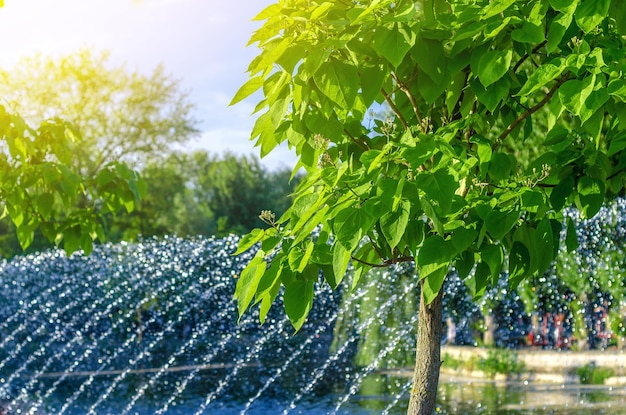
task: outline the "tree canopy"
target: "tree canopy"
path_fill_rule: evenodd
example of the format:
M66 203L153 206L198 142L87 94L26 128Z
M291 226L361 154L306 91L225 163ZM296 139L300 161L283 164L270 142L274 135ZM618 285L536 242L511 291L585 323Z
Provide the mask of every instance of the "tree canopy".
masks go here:
M365 270L414 260L422 298L420 330L427 340L417 347L430 361L416 370L415 385L429 383L429 391L413 389L412 398L426 402L435 394L439 365L437 320L441 310L441 288L450 267L455 267L475 298L480 298L506 268L511 287L547 269L558 254L564 207L574 205L584 217L593 217L607 197L623 191L626 161L626 95L625 64L626 5L617 0L533 0L310 1L280 0L256 16L264 24L250 38L261 50L249 66L250 79L234 96L233 104L261 89L264 96L255 108L260 114L251 133L263 156L285 141L294 149L307 173L288 212L280 218L264 213L268 228L254 230L239 244L239 253L260 242L260 249L240 277L235 295L241 314L253 303L260 303L262 319L284 285L284 308L296 330L303 324L313 301L313 287L320 273L333 288L341 282L350 261L354 265L356 282ZM525 164L515 154L531 143L536 147ZM575 233L568 225L566 244L572 250ZM380 107L388 108L392 117L378 116Z

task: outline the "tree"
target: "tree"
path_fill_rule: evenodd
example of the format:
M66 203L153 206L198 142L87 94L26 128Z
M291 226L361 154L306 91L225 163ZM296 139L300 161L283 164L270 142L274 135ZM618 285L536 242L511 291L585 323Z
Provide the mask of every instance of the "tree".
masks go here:
M72 145L73 156L72 161L79 171L86 176L94 176L107 164L116 161L122 161L133 167L145 165L149 160L171 151L172 145L183 143L197 134L196 123L190 113L192 107L186 93L180 91L180 83L166 74L163 67L159 65L149 76L129 71L123 66L114 67L109 64L109 52L97 54L86 48L70 55L54 58L39 55L21 60L13 69L3 71L0 77L0 93L10 106L30 122L37 123L49 118L60 117L72 123L84 138L79 145Z
M234 95L233 104L262 88L263 98L255 108L261 112L251 133L264 156L285 140L294 149L306 174L290 209L279 220L267 212L262 215L269 227L254 230L241 241L237 254L260 242L260 248L240 276L235 294L241 314L253 303L260 303L262 321L283 286L284 309L296 330L302 326L313 300L313 287L320 273L333 288L340 284L350 260L354 265L356 283L365 270L406 262L416 262L416 283L421 291L414 383L410 398L409 414L431 414L434 408L439 375L442 322L442 284L453 266L478 300L506 269L512 288L531 275L542 275L558 254L564 206L575 205L583 217L592 217L609 197L623 191L626 161L626 96L625 63L626 6L620 1L425 0L319 1L279 0L256 16L265 23L250 39L261 51L249 66L250 80ZM530 138L537 146L538 157L526 167L518 164L511 149ZM383 104L394 113L391 119L379 119L371 110Z
M62 119L71 123L73 132L83 138L79 140L66 140L63 145L68 147L68 153L72 157L66 157L65 163L77 174L93 180L116 163L121 163L136 168L143 168L170 151L172 144L182 143L197 134L196 123L190 115L192 107L185 93L181 92L179 83L166 74L160 65L148 76L135 72L129 72L124 66L112 67L109 63L109 53L96 54L86 49L57 59L40 55L23 59L12 70L2 70L0 78L0 90L7 107L23 116L28 123L37 125L49 119ZM14 224L4 219L2 235L5 256L11 256L20 251L14 238ZM45 236L36 231L32 245L34 250L50 246ZM89 206L92 202L84 195L74 200L78 208Z
M190 185L197 204L208 208L214 216L215 226L212 230L216 234L237 233L246 233L263 224L258 217L261 209L271 210L281 214L287 209L290 200L289 196L299 181L297 177L290 181L290 170L269 171L263 168L256 158L249 156L237 156L228 152L221 156L211 155L201 150L192 154L190 162L193 170L189 175Z
M145 192L144 185L136 173L123 164L117 162L108 164L94 177L83 177L71 166L72 154L70 143L75 144L80 142L80 134L68 123L59 119L46 120L37 128L32 128L18 115L7 112L4 106L0 106L0 135L3 141L0 156L0 199L3 217L9 217L15 226L19 243L24 249L31 244L36 230L40 230L44 237L58 245L62 243L68 255L81 248L87 254L91 251L93 241L97 238L103 239L101 216L104 212L117 212L124 206L128 212L133 210L137 200ZM77 200L84 201L79 207Z

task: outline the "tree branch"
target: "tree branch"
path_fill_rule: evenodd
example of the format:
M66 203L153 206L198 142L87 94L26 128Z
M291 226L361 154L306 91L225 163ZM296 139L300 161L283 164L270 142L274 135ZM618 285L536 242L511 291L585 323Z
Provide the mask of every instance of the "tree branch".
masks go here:
M391 72L391 75L401 91L405 93L411 104L413 111L416 116L420 126L422 122L422 118L419 111L417 103L414 97L404 83L400 81L395 72Z
M514 74L518 69L523 63L527 59L533 54L535 53L541 48L547 44L547 40L545 40L532 49L531 54L527 53L522 57L520 59L516 64L513 69Z
M406 131L407 130L409 129L408 125L404 117L390 97L386 92L384 88L381 88L381 93L382 93L384 97L386 102L388 103L392 110L394 112L401 122Z
M497 139L492 146L492 150L495 150L510 133L523 121L529 116L547 104L547 103L558 89L569 77L569 72L562 76L558 81L550 90L542 100L538 103L532 107L527 110L519 116L503 131Z
M370 149L369 146L368 146L362 142L356 139L348 130L344 128L344 132L351 140L352 141L361 148L366 151Z

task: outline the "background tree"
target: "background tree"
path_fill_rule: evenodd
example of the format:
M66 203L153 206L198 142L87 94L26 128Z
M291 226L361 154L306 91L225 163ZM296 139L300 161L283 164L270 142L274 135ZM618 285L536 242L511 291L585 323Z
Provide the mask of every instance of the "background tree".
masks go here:
M0 106L0 135L2 139L2 150L0 154L0 199L3 217L10 218L15 227L18 241L23 248L30 246L37 230L50 242L58 245L62 243L68 255L81 248L88 254L92 249L92 242L98 238L102 240L104 235L101 217L106 212L116 213L124 207L128 213L132 211L137 200L145 191L144 184L136 173L123 164L115 162L105 165L95 177L81 176L72 165L72 144L80 143L80 134L67 122L57 119L44 120L38 128L32 128L17 114L7 112L4 106Z
M290 181L289 169L270 171L263 168L255 158L230 154L218 155L210 154L205 151L196 151L192 153L176 152L148 163L140 172L147 184L147 192L138 205L136 210L130 215L110 217L106 231L110 240L134 240L140 235L144 237L169 235L174 234L181 236L196 235L222 235L230 233L245 233L262 224L259 215L262 209L269 209L280 215L288 208L290 197L298 181L298 176Z
M166 74L163 66L158 66L149 76L130 71L124 66L115 67L109 63L109 52L95 53L87 48L69 55L56 58L39 55L21 60L15 67L2 71L0 78L0 93L11 108L20 113L28 121L37 123L49 118L60 117L72 123L83 137L79 145L72 145L73 161L78 169L87 176L93 176L108 163L122 161L133 167L145 165L148 160L171 150L173 145L183 143L198 133L196 122L191 115L192 106L185 92L181 91L179 82Z
M584 217L593 217L608 196L621 192L624 184L626 107L625 54L626 13L622 2L606 0L558 1L477 0L472 2L450 0L341 2L281 0L256 16L265 23L251 38L261 51L248 67L251 78L232 99L234 104L261 88L264 97L256 108L260 113L252 133L263 156L285 140L294 148L307 174L289 211L279 219L268 213L263 216L269 228L254 230L240 242L239 253L261 241L261 248L240 276L235 294L241 314L254 302L260 304L262 321L282 286L285 311L296 329L301 327L312 304L314 287L320 273L333 288L341 282L350 259L356 269L355 282L365 269L416 261L416 281L421 290L415 372L408 413L430 415L434 409L439 374L442 309L442 286L450 268L454 266L476 300L499 279L502 269L507 269L511 288L532 275L542 275L558 254L564 207L574 203ZM537 156L527 167L517 163L508 143L522 141L536 136ZM371 108L385 102L395 117L366 123Z
M0 78L0 93L7 106L21 114L28 123L42 124L45 120L58 118L68 121L79 140L65 140L70 155L65 161L77 174L93 180L116 163L124 163L135 168L148 169L150 162L171 151L172 145L182 143L197 134L196 123L190 113L192 107L185 93L180 91L179 83L166 74L162 67L158 67L148 76L110 65L108 52L97 54L86 49L57 59L40 55L22 60L12 69L2 71ZM0 232L5 256L12 256L19 251L20 245L15 238L15 224L5 218L1 223L4 232ZM30 249L41 249L51 246L42 232L36 232ZM92 205L88 196L75 199L78 208Z

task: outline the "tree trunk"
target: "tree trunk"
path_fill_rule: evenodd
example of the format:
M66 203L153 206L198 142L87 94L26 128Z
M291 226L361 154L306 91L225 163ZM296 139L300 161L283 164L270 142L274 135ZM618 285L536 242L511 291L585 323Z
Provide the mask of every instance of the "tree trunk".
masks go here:
M483 345L486 347L495 347L495 317L491 312L487 312L484 317L484 321L485 329L483 337Z
M430 304L426 305L422 293L421 295L419 312L415 367L413 379L413 383L408 410L408 415L432 415L435 408L441 362L441 340L443 329L442 319L443 301L443 290L440 290L439 294Z

